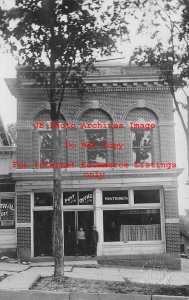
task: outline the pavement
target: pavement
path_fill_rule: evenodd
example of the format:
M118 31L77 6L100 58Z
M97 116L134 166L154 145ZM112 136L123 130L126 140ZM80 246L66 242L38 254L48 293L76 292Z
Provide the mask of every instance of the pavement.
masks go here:
M125 282L126 279L132 282L155 284L176 285L189 285L189 260L182 259L182 271L173 271L165 269L163 270L154 270L123 268L118 268L104 267L100 266L96 260L66 261L65 263L64 272L66 277L87 279L96 280L112 281ZM32 263L28 265L25 265L17 263L12 263L0 262L0 276L9 275L0 282L0 290L26 290L30 289L33 284L41 277L48 277L53 276L54 269L53 262L48 262Z

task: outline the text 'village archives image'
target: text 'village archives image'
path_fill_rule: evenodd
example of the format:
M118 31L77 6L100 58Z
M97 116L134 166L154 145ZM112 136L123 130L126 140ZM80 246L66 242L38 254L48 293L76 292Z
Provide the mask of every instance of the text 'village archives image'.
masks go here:
M180 33L186 21L183 12L186 8L185 0L174 1L174 10L168 0L160 1L166 16L164 22L171 22L169 48L164 56L163 40L153 48L145 48L145 41L132 42L132 36L127 40L126 36L132 33L132 22L139 22L139 37L146 24L145 16L139 14L146 10L151 17L156 15L158 32L150 39L154 41L156 34L161 34L162 27L158 1L152 0L152 7L146 0L134 1L126 5L123 0L107 2L76 0L65 1L57 0L27 1L19 0L9 6L0 0L0 37L5 45L0 57L16 60L13 71L1 68L2 86L0 113L0 291L13 291L36 292L36 299L41 292L89 293L98 293L99 300L106 293L110 296L120 292L123 296L108 299L127 299L126 294L146 295L146 299L153 299L154 295L189 296L189 206L185 205L188 193L188 170L189 146L187 116L189 102L187 66L184 47L182 57L175 54L176 48L172 42L176 37L184 44L185 38L175 33L177 24L171 17L176 14L176 2L180 3ZM57 299L55 295L46 294L47 299ZM9 97L14 104L8 110ZM25 299L35 299L29 292ZM11 116L15 106L15 120ZM128 42L128 55L125 48ZM123 27L127 15L128 20Z

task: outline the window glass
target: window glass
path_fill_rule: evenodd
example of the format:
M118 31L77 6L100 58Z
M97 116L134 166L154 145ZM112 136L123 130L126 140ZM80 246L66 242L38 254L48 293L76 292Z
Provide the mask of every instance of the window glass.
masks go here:
M77 192L64 192L63 195L63 204L66 205L77 205Z
M86 130L86 140L88 144L88 147L86 148L87 152L87 162L90 163L106 163L107 159L107 154L106 150L105 143L107 139L107 131L105 130L103 130L99 129L101 130Z
M78 191L80 192L75 191L73 192L64 192L63 195L63 205L93 205L93 192L91 191Z
M103 204L128 204L128 190L116 190L114 191L103 191Z
M79 194L79 205L93 205L93 192L91 191L80 191Z
M45 163L46 162L53 162L54 158L53 141L52 132L41 132L40 135L40 161Z
M160 203L160 199L159 190L135 190L134 193L134 202L135 204L150 203Z
M152 162L152 132L151 130L137 129L136 130L132 130L132 138L133 156L133 162L144 163L148 163Z
M14 199L0 199L0 228L3 229L8 229L15 228L15 220L14 203Z
M53 206L53 194L51 193L35 193L34 196L34 206Z
M156 209L146 209L144 210L131 210L105 211L103 212L104 232L104 241L106 242L123 241L121 242L136 241L161 240L160 212L160 210Z

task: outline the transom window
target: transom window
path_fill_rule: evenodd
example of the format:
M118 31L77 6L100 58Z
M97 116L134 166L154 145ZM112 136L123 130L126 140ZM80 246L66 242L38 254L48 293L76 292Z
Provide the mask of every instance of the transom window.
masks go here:
M103 129L95 130L86 130L86 140L88 144L86 145L88 145L86 149L87 153L87 162L90 163L106 163L107 161L107 154L106 145L105 143L107 139L107 130L101 130Z
M133 129L135 130L132 130L132 140L133 158L133 163L151 163L152 161L152 130L137 129Z
M53 142L52 132L49 132L45 131L47 132L40 132L40 162L45 163L53 162L54 161L54 157Z

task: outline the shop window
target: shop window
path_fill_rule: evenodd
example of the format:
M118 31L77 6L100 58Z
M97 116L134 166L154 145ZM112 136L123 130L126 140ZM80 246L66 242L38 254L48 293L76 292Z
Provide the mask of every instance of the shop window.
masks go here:
M53 149L54 145L53 141L52 132L41 132L40 135L40 162L45 163L53 162L54 160L54 151Z
M159 190L135 190L134 193L134 203L137 204L154 203L160 203L160 197Z
M105 211L103 212L104 232L104 242L110 242L119 241L121 242L138 241L162 240L161 239L160 209L146 209L144 210L129 210Z
M63 205L93 205L93 192L91 191L78 191L80 192L75 191L73 192L64 192L63 195Z
M114 190L116 191L103 191L103 203L104 205L109 204L128 204L128 190L116 190L118 191Z
M53 194L51 193L35 193L34 196L34 206L53 206Z
M106 145L105 143L107 139L107 130L102 130L104 129L95 130L97 129L92 130L88 129L90 130L86 130L86 139L87 145L86 149L87 153L87 162L90 163L106 163L107 161L107 156Z
M152 130L136 129L134 130L132 130L132 140L133 158L133 163L151 163L152 161Z
M3 229L10 229L15 228L15 220L14 203L14 199L0 199L0 228Z

